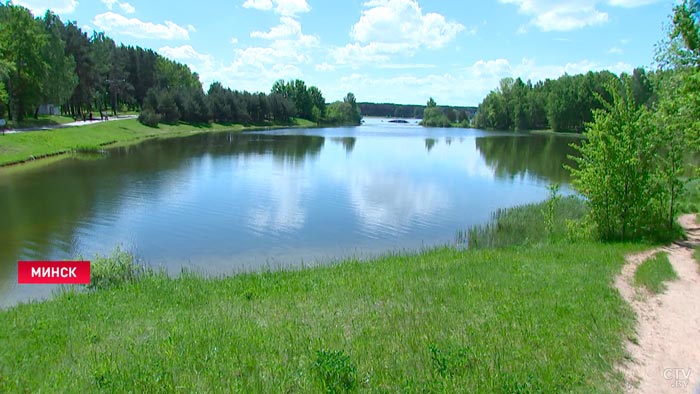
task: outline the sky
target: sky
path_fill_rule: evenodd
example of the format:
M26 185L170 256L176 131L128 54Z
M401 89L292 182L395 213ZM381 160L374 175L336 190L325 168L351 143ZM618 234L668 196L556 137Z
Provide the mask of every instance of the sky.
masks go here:
M40 15L49 7L65 21L74 21L87 32L102 31L119 43L150 48L167 57L185 64L198 73L205 89L215 80L233 89L268 92L276 79L301 79L320 88L328 102L338 100L352 91L359 101L423 104L432 96L440 105L476 106L505 77L520 77L534 81L607 68L615 73L630 72L636 67L652 67L656 45L664 38L674 0L453 0L209 0L205 1L115 0L13 0Z

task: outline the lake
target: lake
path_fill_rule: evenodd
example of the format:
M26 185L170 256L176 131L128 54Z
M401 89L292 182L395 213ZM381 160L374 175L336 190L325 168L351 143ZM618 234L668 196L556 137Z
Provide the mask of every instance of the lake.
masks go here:
M568 173L563 167L577 137L489 132L471 129L425 129L414 123L395 124L379 119L367 119L363 126L342 128L292 129L247 133L216 133L153 141L96 155L69 158L42 168L7 174L0 172L0 307L50 295L52 286L17 285L17 260L32 260L90 258L111 253L117 246L134 253L140 260L175 274L184 268L212 276L243 271L321 264L352 256L364 258L385 252L411 250L454 242L456 232L487 221L495 209L545 200L550 182L561 182L563 193L570 193Z

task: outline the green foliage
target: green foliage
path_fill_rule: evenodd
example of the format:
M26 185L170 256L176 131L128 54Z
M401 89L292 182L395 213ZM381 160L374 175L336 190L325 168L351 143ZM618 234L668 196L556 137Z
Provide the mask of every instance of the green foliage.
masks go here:
M663 163L659 158L664 156L663 143L659 133L653 126L651 114L645 107L636 107L627 77L620 82L610 84L608 89L613 101L607 102L601 98L604 109L594 111L594 122L589 125L587 131L588 139L575 148L580 152L580 157L574 157L579 168L570 168L573 178L573 184L587 199L592 218L603 240L619 239L624 240L648 237L660 238L667 237L672 229L668 219L668 207L673 205L665 178Z
M127 283L142 279L146 275L152 274L152 271L143 266L136 263L132 255L116 247L111 256L105 257L96 257L91 263L91 280L88 289L94 290L109 289L117 287Z
M444 109L437 107L437 105L431 96L423 113L423 118L419 124L426 127L451 127L452 123L446 114Z
M43 83L46 79L49 67L42 54L46 49L48 41L48 36L39 20L35 20L26 8L9 4L0 6L0 52L4 61L12 65L11 70L5 70L6 76L3 81L9 101L7 106L13 121L22 121L28 114L32 114L40 103L42 96Z
M150 127L157 127L161 119L161 115L157 114L149 108L147 108L140 112L138 119L140 123Z
M659 294L666 290L665 282L679 279L668 258L668 254L664 252L660 252L649 258L639 265L634 276L634 281L636 286L642 286L654 294Z
M548 236L550 239L554 239L555 235L556 227L555 229L556 221L556 208L558 203L561 199L561 197L558 193L559 191L560 185L555 183L548 186L550 193L549 198L545 202L545 206L542 212L544 219L545 228Z
M58 16L49 11L43 18L36 18L24 7L0 3L0 117L9 112L16 124L29 115L36 116L40 104L57 104L64 113L79 117L87 113L108 112L109 107L114 116L119 111L137 112L148 109L161 116L162 122L174 124L180 121L197 123L228 122L251 124L290 123L294 116L321 122L326 116L326 102L320 90L314 86L307 87L303 80L275 83L272 94L241 92L223 88L220 83L214 82L206 95L197 74L186 65L165 58L152 50L115 44L113 40L100 31L89 35L73 22L63 23ZM352 121L359 125L359 108ZM350 105L355 109L354 100Z
M582 132L586 123L592 121L594 110L603 108L596 96L601 96L609 101L609 95L605 89L606 84L620 78L607 71L601 71L571 76L564 75L555 80L539 81L533 85L531 81L524 82L520 79L505 78L500 81L499 88L490 92L479 106L473 125L478 128L504 130L530 130L551 129L558 132ZM643 68L634 69L632 77L633 92L639 104L651 105L654 100L653 87ZM622 78L629 77L623 73Z
M337 101L329 105L326 112L326 123L340 125L359 125L361 122L361 116L359 107L356 102L354 94L348 93L342 102Z
M271 90L271 94L278 95L292 102L294 110L293 116L309 120L317 121L323 118L326 114L326 102L320 90L314 86L307 87L304 81L298 79L287 82L280 80L275 82Z
M427 107L424 111L423 119L421 120L420 125L427 127L451 127L452 124L441 108L435 107Z
M313 367L319 379L323 391L330 394L354 392L357 387L357 368L348 355L345 355L343 351L336 351L320 350L316 352L316 360L313 365Z
M466 232L458 232L456 241L460 244L467 244L469 248L491 248L498 247L519 246L551 242L565 236L570 241L584 241L590 232L584 220L588 211L585 203L582 199L572 196L563 198L556 194L552 194L549 200L541 203L525 205L506 209L499 209L493 213L490 221L483 225L470 227ZM572 226L577 228L574 235L569 233ZM546 221L549 215L550 222ZM547 212L551 209L551 213Z

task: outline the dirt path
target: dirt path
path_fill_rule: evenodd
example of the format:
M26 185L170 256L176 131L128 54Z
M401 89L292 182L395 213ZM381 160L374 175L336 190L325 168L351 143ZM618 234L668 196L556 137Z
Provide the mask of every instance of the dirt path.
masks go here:
M627 381L625 393L659 394L664 393L680 393L700 394L700 271L698 263L694 260L692 246L700 244L700 226L696 223L694 215L684 215L678 220L688 233L688 240L665 247L629 256L621 274L616 279L615 284L624 298L630 303L637 315L637 343L628 342L627 347L632 359L623 368ZM634 287L633 278L638 265L650 256L661 250L668 252L670 261L679 277L677 281L667 282L667 289L663 294L653 295L644 290Z

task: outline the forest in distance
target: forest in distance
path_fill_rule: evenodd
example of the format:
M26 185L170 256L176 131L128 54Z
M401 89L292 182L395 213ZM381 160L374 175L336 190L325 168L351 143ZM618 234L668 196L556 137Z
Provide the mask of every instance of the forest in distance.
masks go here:
M301 80L276 81L268 93L240 91L214 81L205 92L197 73L184 64L169 59L150 49L116 44L113 39L98 31L89 36L74 22L64 22L51 11L35 18L27 8L9 3L0 6L0 118L8 117L16 124L28 117L37 117L41 106L51 105L63 114L76 118L92 113L139 112L142 124L154 126L161 122L172 124L180 122L196 123L291 124L293 118L306 119L320 125L359 125L363 116L372 116L423 119L421 125L439 127L469 127L498 130L552 130L556 132L583 132L586 124L593 121L593 113L612 99L606 87L610 82L629 77L635 104L651 108L658 100L658 85L674 71L636 69L630 74L617 75L608 71L597 71L534 82L510 77L502 79L498 87L489 93L477 107L437 105L431 97L425 105L358 102L351 92L341 100L328 104L320 89Z
M341 100L327 104L322 92L316 86L307 86L303 80L277 81L268 93L233 90L214 81L205 93L198 74L185 65L162 56L151 49L117 44L102 32L95 32L90 36L73 21L64 23L56 13L48 11L42 16L35 17L29 10L21 6L9 3L0 5L0 118L7 116L14 122L20 122L28 117L38 117L40 106L47 105L59 109L62 114L77 117L90 113L140 112L139 120L146 125L155 126L162 121L166 123L188 122L192 123L221 122L261 124L271 122L278 124L291 123L292 118L302 118L321 124L360 124L360 114L354 94L349 93Z

